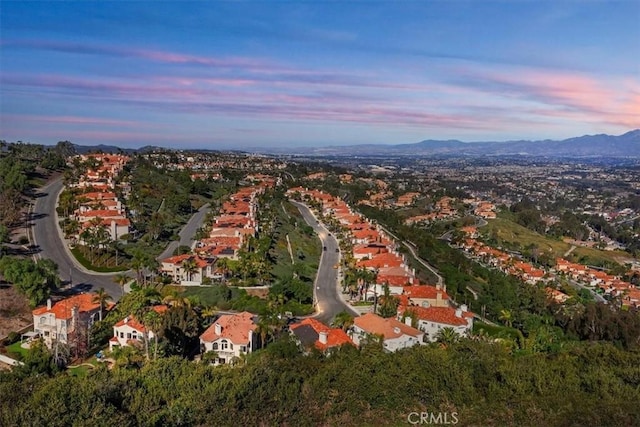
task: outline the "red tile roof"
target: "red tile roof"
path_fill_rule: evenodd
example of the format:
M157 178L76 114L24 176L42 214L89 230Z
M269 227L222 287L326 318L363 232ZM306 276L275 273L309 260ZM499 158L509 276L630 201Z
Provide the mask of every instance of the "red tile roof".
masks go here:
M368 313L354 319L354 325L358 327L366 332L381 335L386 339L390 339L397 338L403 335L408 335L416 337L421 335L423 333L417 329L403 323L394 318L384 318L372 313Z
M308 325L314 329L319 334L323 332L327 333L327 343L321 343L319 339L313 345L320 350L326 350L326 349L342 345L347 343L352 344L353 343L349 336L340 328L331 328L316 320L311 318L306 318L300 322L292 324L290 327L291 330L294 330L301 326Z
M461 317L456 317L456 309L451 307L423 307L411 306L406 308L406 312L414 312L419 319L454 326L463 326L468 324L467 318L473 317L473 313L469 312L463 312Z
M51 309L47 309L47 306L38 307L32 311L32 315L39 315L47 313L53 313L56 319L72 319L72 309L77 306L79 313L90 312L99 309L100 304L92 301L96 295L95 293L87 293L73 296L59 301L52 305Z
M242 312L240 313L220 316L200 337L201 341L212 342L224 338L229 340L235 344L246 344L249 340L249 331L255 331L257 325L253 322L254 314L247 312ZM222 327L221 334L216 334L216 324L218 324Z

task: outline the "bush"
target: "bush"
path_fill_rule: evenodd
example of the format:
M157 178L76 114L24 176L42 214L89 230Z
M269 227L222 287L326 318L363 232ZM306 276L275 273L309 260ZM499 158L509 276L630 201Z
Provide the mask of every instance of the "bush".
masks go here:
M21 236L18 241L20 245L25 245L29 243L29 239L25 236Z
M5 340L5 345L8 346L20 340L21 335L17 332L13 331L11 331Z

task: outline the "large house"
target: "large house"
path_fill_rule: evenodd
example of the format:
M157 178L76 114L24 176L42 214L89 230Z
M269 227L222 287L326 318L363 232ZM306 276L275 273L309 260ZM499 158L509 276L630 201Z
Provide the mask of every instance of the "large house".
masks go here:
M114 336L109 341L109 349L113 350L114 347L135 345L142 342L146 334L148 339L153 339L155 335L153 331L138 320L132 315L126 317L115 324L113 328L114 332ZM157 313L162 315L168 308L166 305L158 305L151 308Z
M289 329L292 334L300 345L306 350L312 348L316 348L321 351L326 351L332 348L338 347L344 344L354 344L345 331L339 328L331 328L320 322L311 318L307 318L299 322L290 325Z
M371 336L378 336L382 338L384 351L394 352L400 349L420 345L423 341L424 333L417 329L394 318L384 318L376 314L370 313L355 318L352 333L352 338L354 343L359 346L362 342L367 340ZM408 319L409 324L412 319Z
M197 255L191 254L183 254L161 260L161 272L171 277L174 283L178 283L184 285L197 285L202 284L204 277L217 278L214 268L215 259L211 258L203 258Z
M101 307L99 303L95 301L96 294L91 293L77 295L52 303L52 299L48 299L46 306L38 307L32 311L34 328L34 332L43 338L46 345L51 348L56 341L62 343L66 344L71 342L74 334L79 331L79 328L89 328L99 317Z
M426 307L418 306L410 306L399 310L398 318L411 319L411 315L417 318L418 324L418 328L425 333L425 338L430 341L435 341L439 331L445 328L450 328L461 335L466 335L470 333L473 327L473 313L468 311L466 305L462 305L458 308L430 306Z
M252 352L259 348L259 338L256 332L255 314L247 312L224 315L220 316L200 337L201 350L203 354L209 351L214 351L217 355L214 361L214 365L229 363L238 358L243 354L247 354Z

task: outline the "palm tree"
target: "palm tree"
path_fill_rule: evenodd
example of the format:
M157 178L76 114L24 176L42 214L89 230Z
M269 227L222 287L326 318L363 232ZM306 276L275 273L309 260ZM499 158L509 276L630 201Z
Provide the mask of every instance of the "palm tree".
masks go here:
M500 310L500 314L499 319L504 322L504 323L507 327L511 327L512 326L513 316L511 311L507 309Z
M345 331L346 331L354 324L354 319L352 315L345 311L342 311L336 315L332 323L332 327L339 327Z
M459 339L459 334L451 327L445 327L438 331L436 335L436 342L439 342L443 348L447 348L450 345L456 343Z
M114 276L113 281L118 284L121 288L122 292L122 296L124 296L124 289L125 285L129 282L130 278L125 274L121 273Z
M146 313L144 320L145 323L154 335L154 360L157 360L158 344L158 340L159 336L162 332L163 321L162 317L159 313L152 309Z
M188 281L190 282L192 279L192 275L197 271L197 267L196 260L192 257L184 261L182 264L183 271L187 274Z
M97 303L99 303L100 306L99 319L101 322L103 319L103 310L105 306L107 301L112 298L108 295L108 294L102 286L101 288L97 290L93 298L92 302Z
M214 306L211 306L204 308L201 313L201 314L203 318L206 322L205 323L209 322L218 312L219 311L218 307Z

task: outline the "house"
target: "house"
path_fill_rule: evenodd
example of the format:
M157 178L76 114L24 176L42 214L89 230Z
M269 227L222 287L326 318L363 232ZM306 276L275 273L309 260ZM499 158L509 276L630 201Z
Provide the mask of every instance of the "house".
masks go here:
M451 328L460 335L465 335L471 332L473 325L473 313L467 311L467 305L462 305L458 308L448 307L426 307L410 306L399 310L398 318L408 320L412 317L416 317L418 322L418 328L425 333L425 338L430 341L434 341L439 331L445 328Z
M51 348L56 341L62 343L69 344L73 339L75 333L80 332L80 328L89 328L95 321L99 319L100 307L100 303L94 302L96 295L95 293L86 293L73 296L59 301L54 304L49 298L46 305L32 310L34 328L34 332L42 337L47 347Z
M384 318L376 314L370 313L355 318L352 333L352 340L358 346L367 340L369 336L378 336L382 338L384 351L394 352L400 349L422 344L424 336L423 332L394 318Z
M438 285L434 286L424 285L416 285L412 286L404 286L403 289L402 294L407 296L409 304L424 307L448 307L450 302L450 298L446 291L446 286L442 286Z
M201 352L214 351L217 355L214 362L215 365L229 363L244 354L251 353L259 348L259 338L256 330L255 315L248 312L242 312L242 313L222 315L200 336Z
M331 328L320 322L311 318L307 318L299 322L290 325L289 330L298 342L304 349L315 348L323 352L333 348L338 347L344 344L353 344L351 338L341 328Z
M134 344L141 343L143 340L146 333L147 335L147 339L152 339L156 336L153 331L147 328L144 324L137 320L135 316L131 315L126 317L115 324L113 328L114 332L114 336L109 341L109 349L113 350L114 347L121 346L127 346ZM168 307L165 305L160 305L152 307L152 308L156 313L161 314L167 311Z
M192 254L184 254L166 258L161 261L161 272L171 277L174 283L178 283L182 285L200 285L205 277L212 278L216 277L214 266L215 262L215 258L201 258L200 256Z

